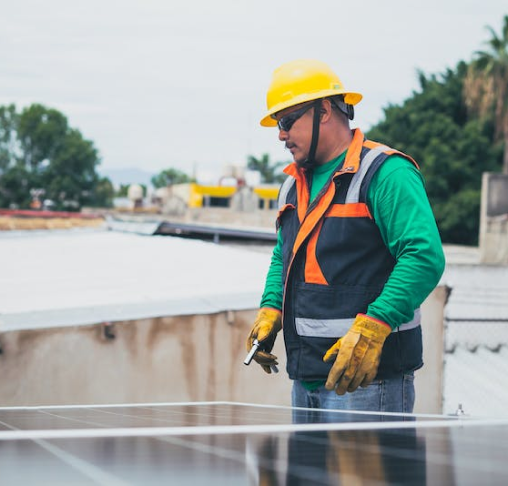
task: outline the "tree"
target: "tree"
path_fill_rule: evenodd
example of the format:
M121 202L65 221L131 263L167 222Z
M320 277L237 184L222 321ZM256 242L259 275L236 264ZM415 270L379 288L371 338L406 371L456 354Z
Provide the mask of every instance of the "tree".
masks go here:
M481 172L499 170L501 163L501 148L492 143L495 130L491 124L482 122L477 118L470 118L462 94L468 67L466 63L460 62L455 69L449 69L441 75L426 75L419 73L420 91L416 92L401 105L391 105L384 110L385 118L367 133L368 138L385 143L410 155L417 161L426 180L426 187L436 218L444 243L477 245L479 224L479 211L481 195Z
M17 156L19 152L18 147L18 141L16 135L16 130L19 115L16 112L15 105L11 105L7 106L0 106L0 175L10 167L16 165Z
M44 191L44 198L52 200L54 209L78 210L84 205L97 206L99 201L112 203L112 194L106 181L99 178L96 168L100 161L98 152L93 143L83 137L80 131L69 126L67 118L58 111L39 104L33 104L18 113L14 105L0 106L0 206L29 207L31 198L30 191L35 189Z
M195 179L189 176L185 173L177 169L169 168L162 171L158 174L151 178L152 185L156 188L166 187L175 184L195 182Z
M38 187L38 183L34 183L34 178L32 174L23 167L19 165L14 165L3 172L0 178L0 207L29 208L31 200L30 189Z
M94 194L92 198L92 202L90 205L93 207L113 207L113 200L115 193L114 187L110 179L106 177L102 177L104 178L100 178L94 190Z
M115 196L118 197L127 197L128 195L128 191L130 184L120 184L115 193Z
M281 166L288 165L284 162L271 163L269 154L265 153L259 159L252 155L249 155L247 161L247 169L255 171L259 171L261 175L262 182L269 183L280 183L285 179L285 175L279 170Z
M62 147L65 138L69 129L67 119L63 114L56 110L47 108L39 104L33 104L22 111L18 119L17 128L17 136L19 141L21 152L21 160L25 167L38 173L41 164L45 164L56 156Z
M464 92L467 106L472 112L477 114L483 119L489 118L493 111L495 128L495 139L504 143L504 152L502 170L503 174L508 174L508 14L503 19L503 26L499 37L491 27L487 27L492 38L486 42L487 50L476 52L474 60L470 63L464 86Z

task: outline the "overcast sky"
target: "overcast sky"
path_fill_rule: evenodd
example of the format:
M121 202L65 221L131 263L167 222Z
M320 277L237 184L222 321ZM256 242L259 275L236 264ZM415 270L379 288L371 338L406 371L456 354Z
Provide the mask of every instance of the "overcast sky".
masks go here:
M508 14L508 0L426 0L358 0L354 2L337 0L132 0L8 0L0 0L0 104L15 103L19 108L35 102L61 110L86 138L93 140L101 155L101 167L108 169L134 167L154 172L170 167L200 174L219 173L225 164L244 164L248 154L258 156L268 152L273 160L289 160L290 156L278 141L276 129L260 128L259 121L264 113L266 92L273 70L282 63L299 58L315 58L327 62L338 74L346 88L364 94L354 123L365 130L382 119L384 106L400 103L418 89L416 70L438 74L462 60L468 61L489 37L487 24L500 33L503 15Z

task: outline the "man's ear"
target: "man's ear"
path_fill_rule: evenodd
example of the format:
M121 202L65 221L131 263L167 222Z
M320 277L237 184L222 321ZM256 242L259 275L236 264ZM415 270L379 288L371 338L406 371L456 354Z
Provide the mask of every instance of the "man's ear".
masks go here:
M323 99L322 102L320 111L321 119L322 122L328 121L332 114L332 106L330 100L326 99Z

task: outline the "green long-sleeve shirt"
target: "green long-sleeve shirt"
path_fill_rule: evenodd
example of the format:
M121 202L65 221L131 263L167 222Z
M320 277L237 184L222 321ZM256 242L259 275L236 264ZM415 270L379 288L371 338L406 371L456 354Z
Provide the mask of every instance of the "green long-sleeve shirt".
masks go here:
M379 229L384 242L396 261L393 271L377 299L368 306L367 314L388 323L393 328L411 320L415 311L437 284L443 272L445 262L440 237L425 189L422 175L416 167L406 159L398 155L391 155L381 166L372 179L367 196L367 205ZM282 283L282 237L280 231L272 257L260 306L281 309L283 292ZM312 181L310 199L312 201L329 178L334 168L346 158L344 152L340 157L314 169Z

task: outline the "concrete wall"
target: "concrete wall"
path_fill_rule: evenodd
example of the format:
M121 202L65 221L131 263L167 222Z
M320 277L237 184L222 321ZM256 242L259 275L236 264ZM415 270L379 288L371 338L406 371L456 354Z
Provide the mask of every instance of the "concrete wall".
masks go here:
M282 336L277 340L274 350L280 361L280 373L267 376L255 362L245 367L243 360L246 354L245 341L257 310L179 317L166 317L114 323L113 327L99 325L37 330L15 331L0 334L0 376L0 406L23 406L73 404L202 401L222 400L284 405L289 405L291 384L284 370L284 353ZM446 298L444 288L437 288L423 306L424 333L426 344L426 367L417 374L418 411L438 413L441 405L443 308Z
M113 403L138 402L230 400L234 401L288 403L290 384L284 372L271 376L265 375L257 365L245 366L242 361L246 355L245 340L257 311L244 311L180 317L168 317L116 323L108 332L114 332L114 339L104 337L103 325L9 332L0 335L1 354L0 359L0 406L21 405ZM282 341L276 347L279 356L283 357Z
M415 384L416 392L415 413L430 413L441 414L443 410L444 370L443 371L445 345L444 310L450 294L450 288L445 286L439 286L431 293L422 306L423 361L425 366L415 373Z
M508 174L484 173L482 176L482 192L480 222L480 233L479 237L480 259L482 263L493 264L508 264Z

